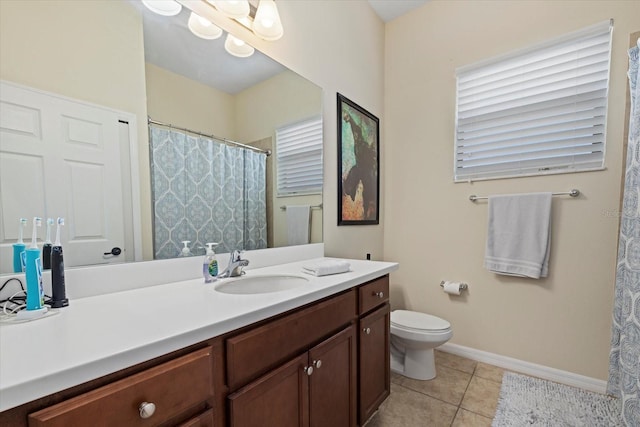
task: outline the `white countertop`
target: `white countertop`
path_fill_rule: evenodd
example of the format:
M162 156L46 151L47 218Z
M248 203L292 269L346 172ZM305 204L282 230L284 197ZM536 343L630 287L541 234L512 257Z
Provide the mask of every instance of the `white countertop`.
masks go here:
M301 266L309 261L302 261L248 270L245 277L267 274L289 274L302 276L309 279L308 284L289 290L264 294L242 295L224 294L214 290L222 280L206 285L201 278L71 300L69 306L59 310L56 315L24 323L0 324L0 412L8 409L205 340L304 305L392 272L398 268L398 263L372 261L348 260L351 265L351 272L321 277L303 274Z

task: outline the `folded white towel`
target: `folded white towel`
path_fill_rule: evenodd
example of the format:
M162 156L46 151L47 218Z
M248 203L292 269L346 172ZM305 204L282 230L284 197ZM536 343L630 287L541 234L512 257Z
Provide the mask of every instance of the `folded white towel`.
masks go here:
M317 276L321 276L342 273L350 271L350 265L348 262L340 260L324 260L322 261L316 262L303 265L303 272L309 274Z
M535 278L546 277L548 272L548 265L551 235L551 193L532 193L489 197L488 228L484 265L488 270L501 274Z

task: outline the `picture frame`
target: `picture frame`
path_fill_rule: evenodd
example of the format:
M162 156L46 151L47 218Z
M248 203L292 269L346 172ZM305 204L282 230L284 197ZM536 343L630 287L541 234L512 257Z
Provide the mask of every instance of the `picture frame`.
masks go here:
M337 93L338 155L338 225L379 225L379 196L380 192L379 159L379 119L374 115L339 93Z

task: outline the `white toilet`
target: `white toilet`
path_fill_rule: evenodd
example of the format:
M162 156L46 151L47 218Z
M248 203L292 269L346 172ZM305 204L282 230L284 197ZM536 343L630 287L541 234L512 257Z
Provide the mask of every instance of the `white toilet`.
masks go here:
M406 377L421 380L429 380L435 378L436 374L434 356L434 349L448 341L453 335L450 323L438 317L418 312L403 310L394 310L391 314L390 326L391 340L391 370Z

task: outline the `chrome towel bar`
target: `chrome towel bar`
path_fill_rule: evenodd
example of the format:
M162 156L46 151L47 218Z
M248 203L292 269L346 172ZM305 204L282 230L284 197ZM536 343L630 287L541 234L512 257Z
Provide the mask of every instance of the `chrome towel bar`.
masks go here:
M323 204L321 203L317 205L313 205L309 207L312 209L321 209L323 208ZM286 211L287 206L283 205L284 206L280 206L280 209L284 211Z
M580 191L577 189L573 189L567 192L556 192L552 193L553 196L566 195L568 195L572 197L577 197L580 195ZM469 198L470 201L474 202L478 200L484 199L488 199L488 196L484 196L470 195Z

